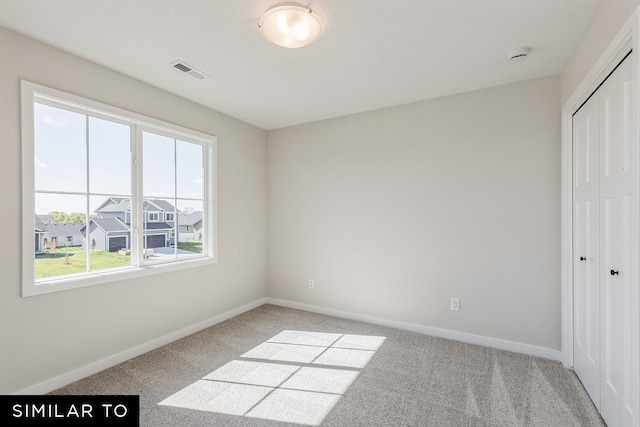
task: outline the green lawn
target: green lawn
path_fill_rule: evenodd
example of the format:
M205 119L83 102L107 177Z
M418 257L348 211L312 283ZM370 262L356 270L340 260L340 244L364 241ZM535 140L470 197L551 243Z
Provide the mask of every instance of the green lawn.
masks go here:
M86 270L86 256L83 248L77 247L63 248L43 254L37 254L35 257L35 279L85 272ZM127 266L131 264L130 256L121 255L116 252L114 253L102 251L91 251L90 258L91 271Z
M184 250L196 253L202 253L202 241L190 241L188 242L178 242L178 248Z

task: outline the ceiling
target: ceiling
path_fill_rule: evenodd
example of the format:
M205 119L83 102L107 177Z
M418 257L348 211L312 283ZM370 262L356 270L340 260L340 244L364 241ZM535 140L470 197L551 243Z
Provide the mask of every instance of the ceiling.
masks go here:
M273 0L0 0L0 25L77 55L267 130L561 73L601 1L595 0L301 0L325 19L325 32L317 42L305 48L287 49L269 43L258 30L257 22L262 13L281 1ZM203 80L197 80L167 65L179 59L211 76ZM534 49L526 61L516 64L507 62L508 50L521 46L530 46Z

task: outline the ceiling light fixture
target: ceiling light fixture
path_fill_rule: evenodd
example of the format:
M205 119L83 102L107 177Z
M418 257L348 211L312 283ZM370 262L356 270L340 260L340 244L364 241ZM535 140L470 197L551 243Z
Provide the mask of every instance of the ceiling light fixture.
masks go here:
M297 48L307 46L319 38L323 31L323 24L317 13L313 12L310 8L298 5L285 5L272 8L266 11L260 19L258 25L265 37L270 41L280 46L288 48Z
M508 55L508 59L511 63L515 63L524 61L528 56L530 53L532 49L529 47L520 47L511 50Z

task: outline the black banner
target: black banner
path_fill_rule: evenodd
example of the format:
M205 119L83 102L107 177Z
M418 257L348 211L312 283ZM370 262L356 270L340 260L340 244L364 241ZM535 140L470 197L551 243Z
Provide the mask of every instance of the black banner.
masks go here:
M51 395L23 396L18 395L14 396L0 396L0 425L5 426L96 426L139 427L139 396L127 395Z

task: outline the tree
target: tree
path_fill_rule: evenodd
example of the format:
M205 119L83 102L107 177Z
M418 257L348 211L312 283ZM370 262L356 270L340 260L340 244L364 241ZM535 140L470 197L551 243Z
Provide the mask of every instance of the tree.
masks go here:
M52 219L52 223L57 224L67 224L84 223L85 219L85 214L81 213L72 213L68 214L64 212L57 211L53 211L48 213Z

